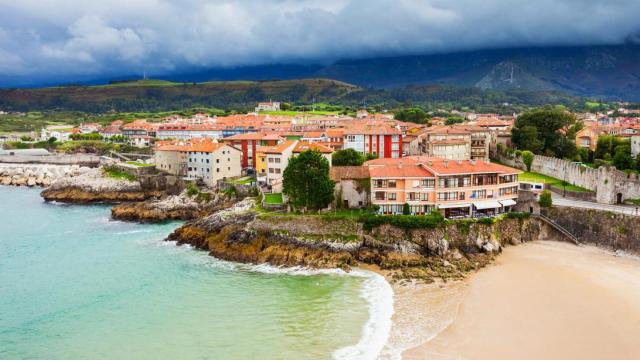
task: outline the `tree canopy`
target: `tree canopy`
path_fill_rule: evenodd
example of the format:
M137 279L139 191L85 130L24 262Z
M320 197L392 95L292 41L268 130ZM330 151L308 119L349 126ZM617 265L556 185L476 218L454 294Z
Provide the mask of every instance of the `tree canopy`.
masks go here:
M574 158L577 152L575 142L575 133L582 127L581 123L576 121L575 117L571 114L559 108L545 108L527 112L519 116L512 131L512 142L519 150L528 150L534 153L565 158Z
M349 148L348 149L338 150L332 154L332 166L359 166L363 164L366 158L361 154L353 149Z
M329 179L329 163L319 152L309 150L303 152L289 160L289 164L284 171L283 176L283 193L289 197L289 202L293 207L313 210L317 210L325 208L330 204L334 197L334 190L335 184Z
M394 113L394 118L398 120L420 124L425 124L429 123L431 116L420 108L413 107L415 108L410 108L399 110Z

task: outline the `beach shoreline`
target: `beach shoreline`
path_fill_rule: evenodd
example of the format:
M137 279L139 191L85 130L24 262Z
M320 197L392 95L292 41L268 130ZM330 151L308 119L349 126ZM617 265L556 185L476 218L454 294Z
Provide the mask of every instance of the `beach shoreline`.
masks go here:
M445 283L422 284L418 283L392 284L394 295L394 311L389 338L380 356L381 359L541 359L557 359L566 358L599 359L605 358L630 359L640 357L640 347L633 335L640 325L640 258L624 256L591 246L575 246L571 244L547 241L537 241L506 248L494 263L463 280Z

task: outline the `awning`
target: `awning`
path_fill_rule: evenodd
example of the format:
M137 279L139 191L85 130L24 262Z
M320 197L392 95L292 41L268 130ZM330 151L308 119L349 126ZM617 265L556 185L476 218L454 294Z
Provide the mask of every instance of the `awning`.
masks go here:
M464 204L442 204L438 205L439 210L440 209L457 208L461 208L470 207L471 204L467 203L462 203Z
M474 203L474 205L478 210L491 209L500 208L501 206L501 204L497 201L486 201L482 202Z
M516 201L515 201L512 199L506 199L508 200L504 200L498 201L504 206L511 206L516 205Z

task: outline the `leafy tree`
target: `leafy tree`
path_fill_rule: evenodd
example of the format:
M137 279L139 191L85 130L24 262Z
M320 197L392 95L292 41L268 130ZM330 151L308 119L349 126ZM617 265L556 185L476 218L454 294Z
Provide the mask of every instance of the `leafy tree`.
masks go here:
M539 197L539 205L542 207L546 208L550 208L552 205L552 199L551 192L548 190L543 190Z
M283 193L289 196L289 203L295 207L317 210L327 207L334 197L334 190L335 184L329 179L329 163L319 152L309 150L303 152L289 160L289 163L283 174Z
M410 207L408 203L404 203L403 208L403 215L411 215L411 212Z
M532 163L534 159L534 154L530 151L526 150L521 153L521 157L527 169L527 171L531 171L531 169Z
M522 150L528 150L538 154L545 154L554 156L572 158L575 154L576 149L574 140L576 129L583 125L578 122L576 126L576 120L573 115L559 108L545 108L527 112L519 116L512 131L512 140L515 146ZM574 139L569 138L573 134Z
M358 166L362 165L365 160L364 156L358 152L353 149L346 149L337 151L332 154L332 166Z
M631 146L628 144L623 144L616 147L615 154L613 158L613 164L617 169L621 170L630 169L633 167L634 163L633 159L631 155Z
M582 147L578 149L578 151L579 161L584 162L592 162L590 150L587 148Z
M373 153L368 153L363 157L365 157L365 161L373 160L378 158L378 155Z
M516 147L534 152L535 153L542 153L544 146L543 142L539 138L538 131L537 127L533 126L524 126L520 128L513 128L512 133L512 141Z
M449 116L445 122L445 125L452 125L465 122L464 121L464 118L460 116Z
M410 122L420 124L424 124L429 123L430 115L420 108L414 108L403 109L398 111L394 114L395 119L402 121Z

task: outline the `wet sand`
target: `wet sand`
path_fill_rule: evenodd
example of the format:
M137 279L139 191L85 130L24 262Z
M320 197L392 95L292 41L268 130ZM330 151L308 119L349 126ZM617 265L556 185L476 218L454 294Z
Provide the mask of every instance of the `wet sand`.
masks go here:
M494 264L462 282L444 285L396 286L394 323L384 358L398 358L398 352L408 349L401 354L404 359L640 359L640 259L618 256L593 247L578 247L569 244L553 242L536 242L507 248Z

